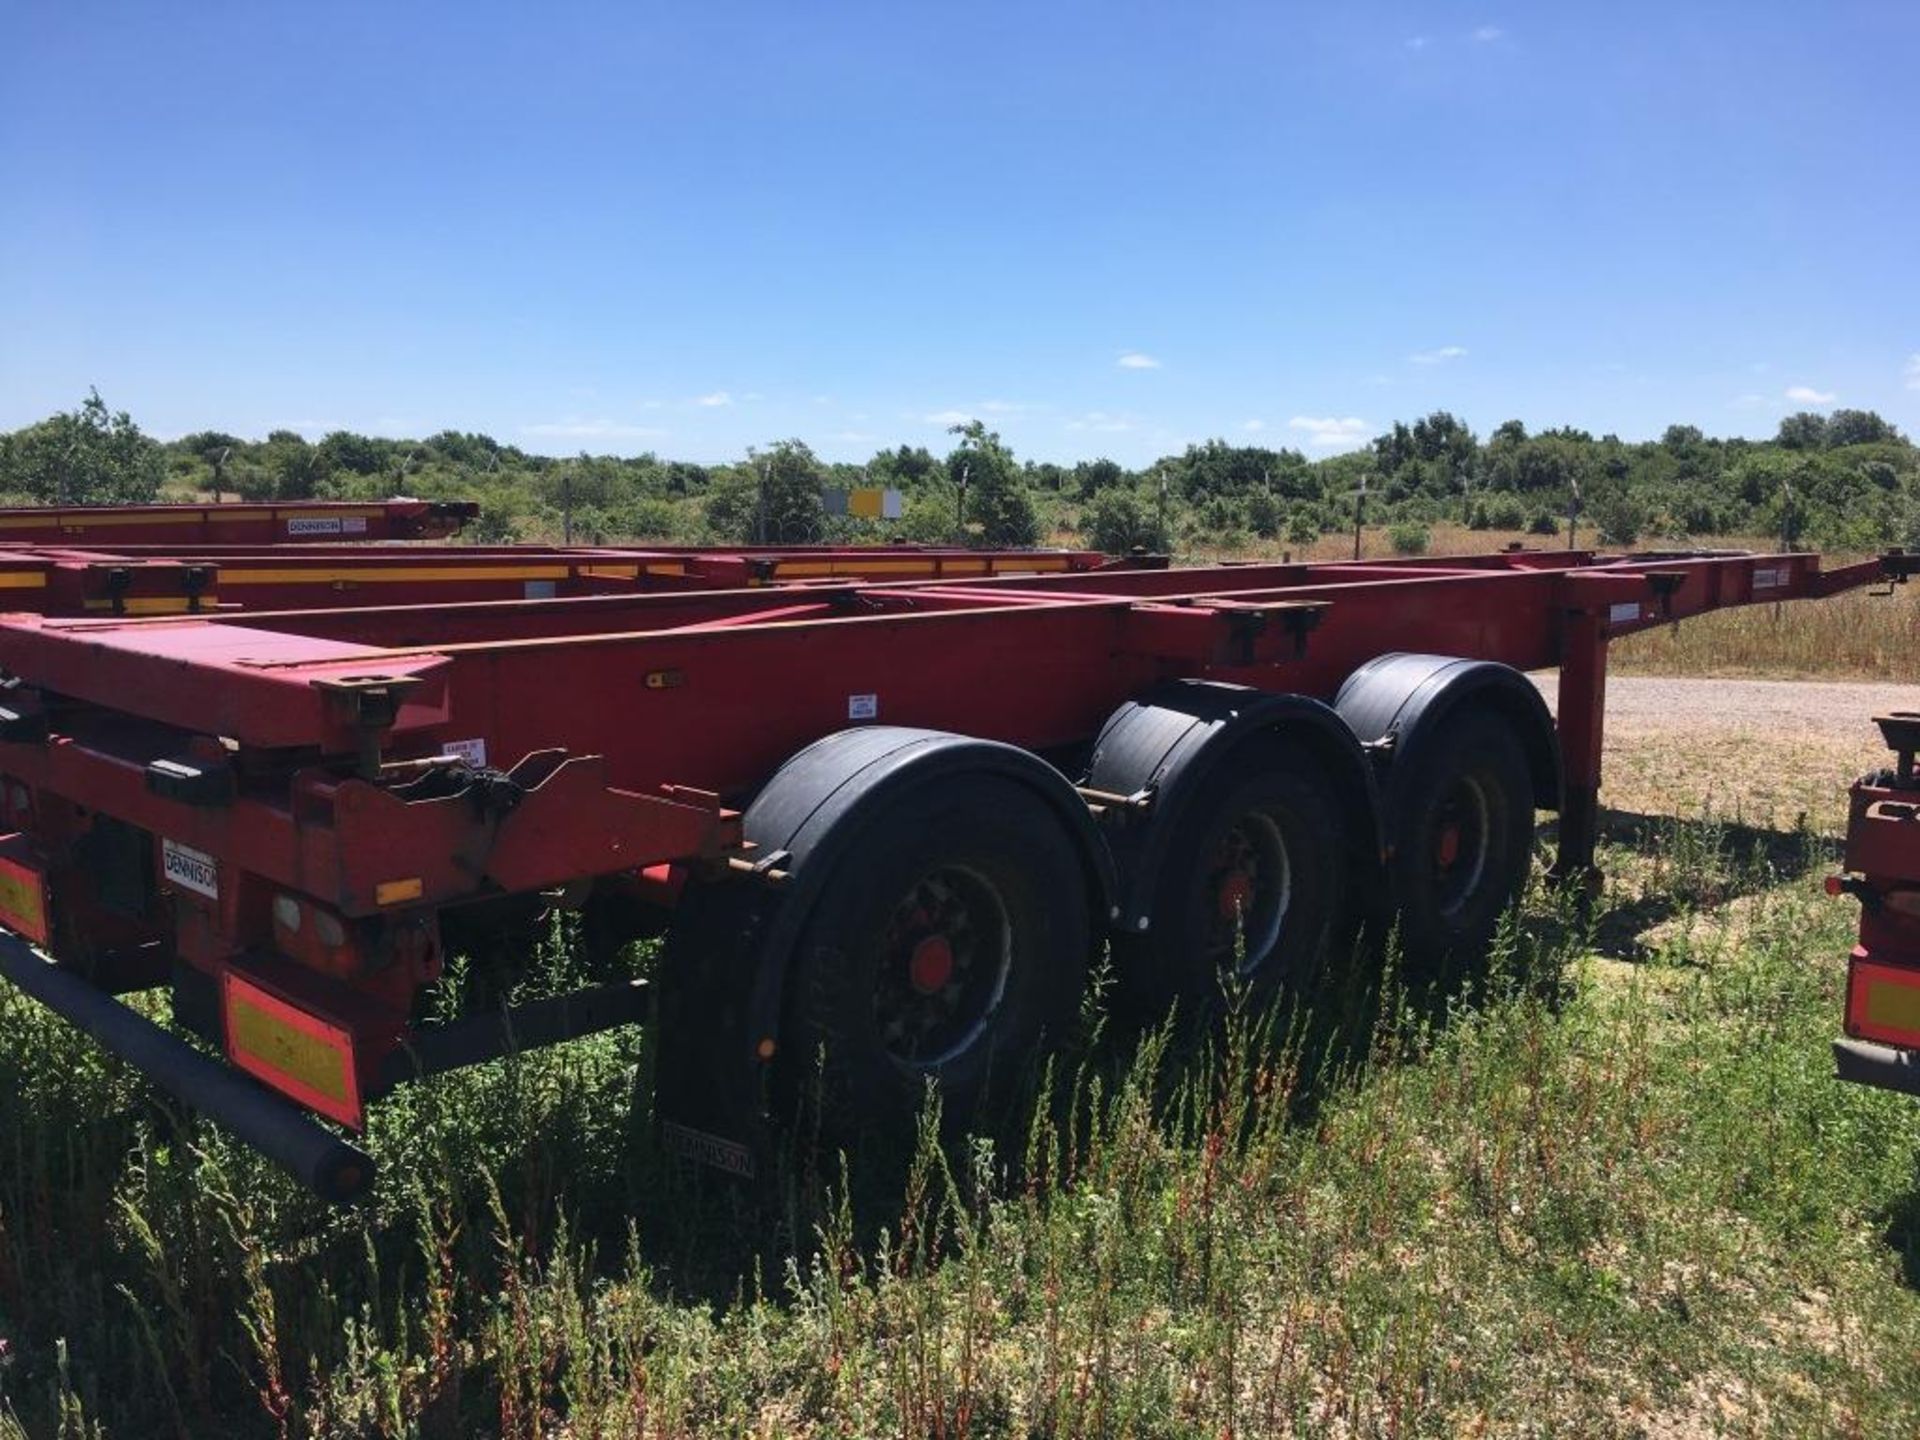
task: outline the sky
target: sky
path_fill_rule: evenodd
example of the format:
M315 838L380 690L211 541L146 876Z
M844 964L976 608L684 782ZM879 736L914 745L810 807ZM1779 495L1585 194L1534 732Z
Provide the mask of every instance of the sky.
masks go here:
M92 385L152 434L475 430L544 454L642 452L715 462L792 435L837 460L904 443L946 447L946 426L976 416L1033 459L1146 461L1211 437L1329 454L1440 407L1485 433L1507 418L1646 439L1681 421L1715 434L1769 435L1789 410L1865 407L1920 435L1920 109L1912 101L1920 3L1730 3L974 3L396 4L0 2L0 430L76 406Z

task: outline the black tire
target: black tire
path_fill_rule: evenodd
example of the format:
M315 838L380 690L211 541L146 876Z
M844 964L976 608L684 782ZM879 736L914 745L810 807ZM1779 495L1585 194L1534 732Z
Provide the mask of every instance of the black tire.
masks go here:
M1177 1003L1187 1015L1211 1012L1234 984L1259 1001L1312 971L1346 929L1352 907L1353 855L1338 793L1314 759L1277 736L1264 735L1245 740L1218 763L1182 808L1155 878L1149 932L1115 939L1119 985L1128 1008L1145 1017L1160 1016Z
M999 776L949 775L909 788L860 821L861 831L837 862L799 936L783 1026L781 1083L789 1098L810 1091L818 1066L821 1129L841 1141L867 1130L909 1135L929 1080L937 1085L947 1125L957 1128L990 1113L993 1099L1006 1099L1042 1043L1071 1026L1084 984L1090 941L1087 880L1075 845L1048 804L1029 787Z
M1426 970L1475 958L1488 947L1502 916L1526 885L1533 849L1536 797L1526 754L1510 723L1484 708L1467 707L1441 721L1443 729L1423 748L1420 769L1402 778L1390 816L1392 857L1389 868L1404 957L1411 969Z

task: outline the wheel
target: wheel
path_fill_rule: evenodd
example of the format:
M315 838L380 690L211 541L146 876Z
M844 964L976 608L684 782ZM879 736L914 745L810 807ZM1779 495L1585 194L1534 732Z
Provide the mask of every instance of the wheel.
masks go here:
M862 827L841 852L800 935L780 1047L785 1090L812 1083L818 1056L822 1129L842 1140L867 1129L909 1134L929 1080L937 1086L947 1122L960 1125L982 1115L992 1096L1012 1090L1019 1071L1047 1037L1067 1028L1077 1011L1090 943L1087 884L1079 856L1056 815L1031 788L1000 776L948 774L893 795L880 811L848 818Z
M1502 916L1523 889L1529 871L1533 845L1535 796L1526 755L1511 726L1500 716L1472 706L1448 717L1428 748L1418 771L1406 778L1392 817L1390 874L1405 958L1414 967L1430 967L1485 950Z
M1153 883L1150 930L1115 941L1123 996L1145 1014L1158 1015L1177 1003L1188 1013L1210 1009L1223 997L1223 985L1241 986L1262 999L1321 959L1349 916L1352 866L1348 833L1336 792L1314 759L1275 736L1263 735L1242 742L1218 762L1180 811Z

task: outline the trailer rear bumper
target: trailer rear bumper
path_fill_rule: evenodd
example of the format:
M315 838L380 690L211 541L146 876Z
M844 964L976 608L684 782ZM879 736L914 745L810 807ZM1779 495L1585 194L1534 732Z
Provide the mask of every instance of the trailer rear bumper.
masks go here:
M1839 1039L1832 1042L1838 1079L1920 1097L1920 1054L1864 1040Z
M0 975L71 1023L185 1105L216 1122L290 1172L323 1198L338 1202L356 1198L370 1187L376 1170L370 1155L315 1122L309 1114L238 1070L199 1051L72 972L47 961L20 938L0 932Z

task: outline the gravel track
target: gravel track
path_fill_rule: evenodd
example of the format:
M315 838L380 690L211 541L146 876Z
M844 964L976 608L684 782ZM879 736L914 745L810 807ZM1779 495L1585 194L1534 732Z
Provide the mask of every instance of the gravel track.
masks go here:
M1894 710L1920 710L1920 682L1911 685L1853 682L1741 680L1611 675L1608 682L1602 803L1612 809L1659 815L1731 814L1783 827L1802 819L1831 834L1844 829L1848 786L1854 777L1891 761L1871 717ZM1536 676L1550 706L1555 702L1555 675Z
M1869 723L1874 715L1894 710L1920 710L1920 678L1912 685L1847 682L1702 679L1668 677L1609 676L1606 722L1608 731L1698 733L1701 729L1752 731L1810 739L1828 739L1843 745L1878 736ZM1536 676L1550 707L1555 703L1555 675Z

